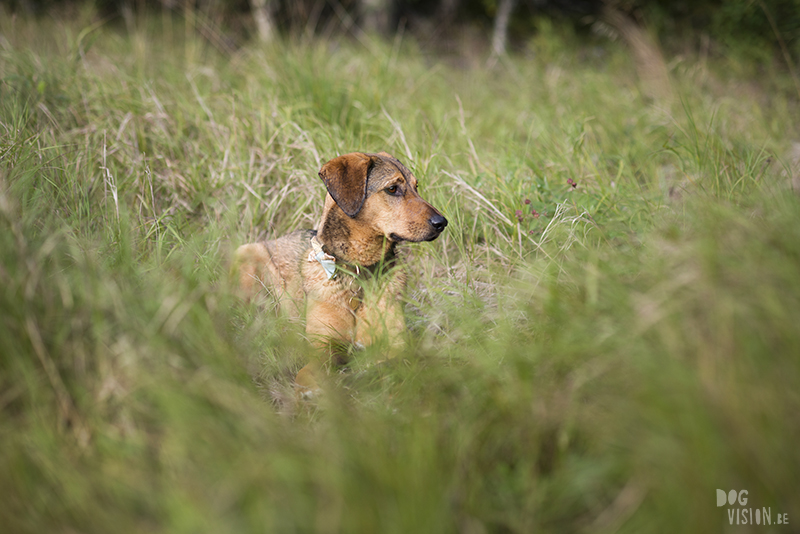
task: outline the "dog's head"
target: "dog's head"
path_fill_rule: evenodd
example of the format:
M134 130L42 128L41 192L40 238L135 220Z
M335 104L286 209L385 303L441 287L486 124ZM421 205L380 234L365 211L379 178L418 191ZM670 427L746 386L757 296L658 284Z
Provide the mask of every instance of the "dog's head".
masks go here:
M406 241L418 242L435 240L448 224L446 217L419 196L417 180L409 170L394 157L384 152L375 154L353 153L340 156L326 163L319 173L331 198L344 214L361 228L382 236L393 242Z

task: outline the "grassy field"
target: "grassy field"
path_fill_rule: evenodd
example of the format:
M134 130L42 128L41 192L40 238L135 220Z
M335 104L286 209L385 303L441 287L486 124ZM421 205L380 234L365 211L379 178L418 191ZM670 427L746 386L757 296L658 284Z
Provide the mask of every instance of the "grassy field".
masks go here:
M165 15L123 26L95 23L89 12L35 21L0 13L0 522L2 532L281 532L403 533L656 532L797 532L800 515L800 202L792 152L800 138L800 110L791 80L772 67L687 55L668 58L673 100L649 101L642 94L631 53L616 41L583 47L555 29L530 43L529 50L486 70L480 58L438 56L406 40L288 40L265 48L250 44L234 52L197 34L193 22ZM227 274L231 252L238 244L317 224L325 192L316 172L327 159L352 150L390 151L420 178L422 192L452 223L437 241L406 247L413 268L407 302L408 350L387 365L369 365L379 356L368 350L358 355L319 404L298 409L288 402L292 376L309 354L297 328L266 307L244 306L233 297ZM728 511L769 508L772 526L729 525ZM717 507L716 490L747 490L747 505Z

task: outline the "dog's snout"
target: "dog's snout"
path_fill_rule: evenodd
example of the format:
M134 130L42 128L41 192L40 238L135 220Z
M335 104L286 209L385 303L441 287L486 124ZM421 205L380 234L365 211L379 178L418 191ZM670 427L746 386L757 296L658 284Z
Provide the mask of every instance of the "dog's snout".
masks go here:
M441 232L447 226L448 222L445 217L440 214L436 214L428 221L431 225L437 232Z

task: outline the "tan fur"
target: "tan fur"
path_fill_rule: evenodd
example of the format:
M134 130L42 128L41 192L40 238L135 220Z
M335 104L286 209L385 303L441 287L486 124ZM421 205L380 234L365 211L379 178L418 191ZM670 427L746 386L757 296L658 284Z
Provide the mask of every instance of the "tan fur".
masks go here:
M238 273L239 286L245 298L251 299L264 291L272 292L280 307L292 315L300 318L305 304L306 332L318 355L294 379L302 396L310 396L318 392L319 368L338 361L335 347L352 342L366 347L381 338L389 339L388 358L401 344L405 325L400 298L406 284L406 274L395 257L395 245L401 241L419 242L435 239L447 224L446 218L418 195L416 178L397 159L384 152L376 154L354 153L337 157L324 165L319 174L328 191L316 237L326 253L335 257L337 262L336 276L329 280L320 262L310 260L312 230L300 230L274 240L240 246L236 252L234 266Z

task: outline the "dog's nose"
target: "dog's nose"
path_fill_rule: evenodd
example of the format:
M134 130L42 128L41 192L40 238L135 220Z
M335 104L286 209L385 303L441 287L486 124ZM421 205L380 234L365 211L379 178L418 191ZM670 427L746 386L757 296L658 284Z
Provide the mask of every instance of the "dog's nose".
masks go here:
M439 214L435 214L429 221L430 223L436 231L440 232L444 230L448 223L445 217Z

